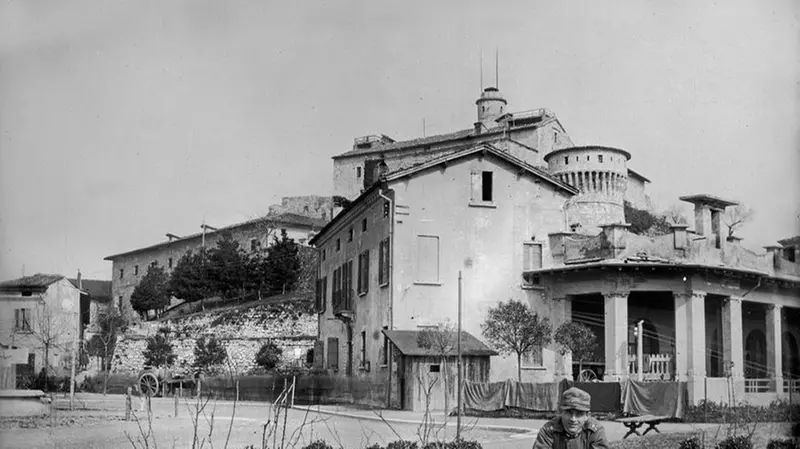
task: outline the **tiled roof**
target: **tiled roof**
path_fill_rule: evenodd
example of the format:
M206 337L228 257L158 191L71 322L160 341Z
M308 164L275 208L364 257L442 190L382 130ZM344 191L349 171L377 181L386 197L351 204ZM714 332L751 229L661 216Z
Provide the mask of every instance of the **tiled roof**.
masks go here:
M783 246L789 246L800 245L800 236L796 236L785 239L780 240L777 242Z
M80 283L80 289L88 294L91 298L103 300L107 300L111 299L111 281L101 280L82 279ZM73 286L79 289L79 284L77 279L68 279Z
M425 356L438 355L428 349L419 347L417 343L419 335L421 331L397 330L382 330L387 337L399 350L403 355L412 356ZM465 331L461 331L461 353L465 356L491 356L498 355L498 353L470 334ZM454 343L453 349L446 354L448 356L458 356ZM455 331L453 337L455 340Z
M327 225L328 221L324 219L308 217L302 215L291 213L284 213L279 215L260 217L243 222L219 228L215 231L206 232L206 236L217 234L223 232L228 231L266 221L270 221L276 225L291 225L308 228L319 231ZM193 239L201 238L202 233L196 233L170 241L160 243L120 253L105 257L104 260L112 260L117 257L129 255L134 253L152 250L164 247L168 245Z
M420 146L435 144L452 140L456 140L466 138L474 133L474 129L471 128L449 133L425 137L402 141L383 144L376 144L370 147L362 148L356 148L334 157L342 157L375 152L390 151Z
M37 274L3 282L0 283L0 291L10 292L24 290L31 290L42 291L46 290L48 286L64 278L63 275L37 273Z

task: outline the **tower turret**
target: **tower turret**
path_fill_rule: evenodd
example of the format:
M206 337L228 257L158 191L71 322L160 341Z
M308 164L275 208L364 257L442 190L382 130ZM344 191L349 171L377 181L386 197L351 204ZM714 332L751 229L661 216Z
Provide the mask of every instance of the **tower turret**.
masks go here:
M507 102L503 97L499 90L495 87L487 87L482 91L480 98L476 101L478 121L476 125L479 123L486 129L490 129L496 126L495 120L506 113L506 108Z

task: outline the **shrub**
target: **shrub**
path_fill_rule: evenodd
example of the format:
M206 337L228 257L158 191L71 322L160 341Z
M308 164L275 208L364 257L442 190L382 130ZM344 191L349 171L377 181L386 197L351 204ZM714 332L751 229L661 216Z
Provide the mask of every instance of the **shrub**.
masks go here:
M172 364L176 357L172 346L164 333L159 332L154 336L148 338L147 346L144 352L145 364L150 366L157 367L168 366Z
M724 439L717 444L717 449L752 449L753 447L752 441L751 437L744 435L740 435L736 436L732 436Z
M796 439L770 439L767 445L767 449L800 449L800 440Z
M416 442L409 441L405 440L400 440L389 443L385 449L417 449L418 447Z
M448 448L453 449L482 449L482 445L476 441L463 440L459 438L448 444Z
M194 350L194 367L203 370L223 364L227 359L227 352L226 350L219 340L213 337L208 338L204 338L197 339Z
M695 436L686 439L681 442L678 449L703 449L703 444L699 437Z
M371 445L366 447L365 449L385 449L384 447L376 443L374 443Z
M316 440L305 446L301 449L334 449L331 445L327 444L324 440Z
M279 363L282 351L279 347L269 340L268 342L264 343L256 354L255 361L257 365L268 371L273 370Z

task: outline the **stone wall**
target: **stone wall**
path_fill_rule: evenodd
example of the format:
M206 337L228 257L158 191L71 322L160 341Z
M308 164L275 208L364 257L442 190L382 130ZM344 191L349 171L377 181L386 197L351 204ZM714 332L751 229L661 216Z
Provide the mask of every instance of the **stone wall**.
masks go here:
M279 368L304 367L308 350L312 349L317 336L317 318L304 303L284 303L279 304L263 304L246 309L234 308L167 321L142 323L125 334L118 343L112 363L112 373L137 374L144 366L144 353L148 338L161 330L168 330L170 340L177 357L173 369L179 372L190 373L194 358L194 350L197 339L212 336L220 340L227 351L231 366L236 374L249 374L257 370L255 364L255 355L262 345L271 340L284 351Z
M269 208L269 215L278 215L286 213L292 213L314 218L318 218L330 220L333 207L332 197L328 197L313 195L289 197L283 197L280 205L271 205Z

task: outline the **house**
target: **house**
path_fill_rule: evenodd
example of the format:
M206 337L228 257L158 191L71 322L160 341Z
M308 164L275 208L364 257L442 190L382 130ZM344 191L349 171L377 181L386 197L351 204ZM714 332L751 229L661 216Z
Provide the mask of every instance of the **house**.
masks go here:
M480 326L488 308L505 299L526 297L521 275L524 270L541 265L541 257L547 257L547 233L564 229L564 203L579 192L576 188L492 145L480 144L384 176L337 216L311 242L320 250L318 287L320 351L325 355L325 367L340 376L354 376L377 385L385 385L385 405L416 409L420 408L419 382L411 373L409 356L397 333L415 332L447 322L454 323L457 315L458 274L463 271L463 329L468 339L475 339L474 352L462 352L467 357L487 357L494 352L479 340ZM545 366L553 363L540 352L531 355L526 380L551 378ZM471 380L504 379L516 372L515 364L491 362L491 376L481 375L478 368ZM533 305L549 316L550 304L538 298Z
M85 335L87 328L98 321L100 315L102 315L111 304L111 281L104 280L83 279L79 270L76 278L72 278L68 279L70 283L81 291L81 296L80 315L82 325L81 330L81 340L87 339Z
M104 260L112 261L111 293L115 306L121 309L125 306L129 307L131 294L144 276L149 266L156 263L165 269L170 274L180 258L189 251L196 251L215 246L217 241L227 236L238 242L239 246L247 252L254 253L265 251L273 242L273 237L279 237L282 231L286 231L288 237L303 245L329 222L325 219L311 217L292 212L285 212L275 215L269 215L240 223L218 228L203 225L203 232L181 237L167 233L167 241L105 257ZM282 210L298 208L300 203L295 197L293 202L281 206ZM315 200L314 207L319 202Z
M62 275L37 274L0 283L0 343L7 348L28 348L28 363L17 368L17 377L39 373L44 368L46 359L52 375L65 375L70 369L71 354L81 338L81 331L86 323L82 323L81 304L81 291Z

